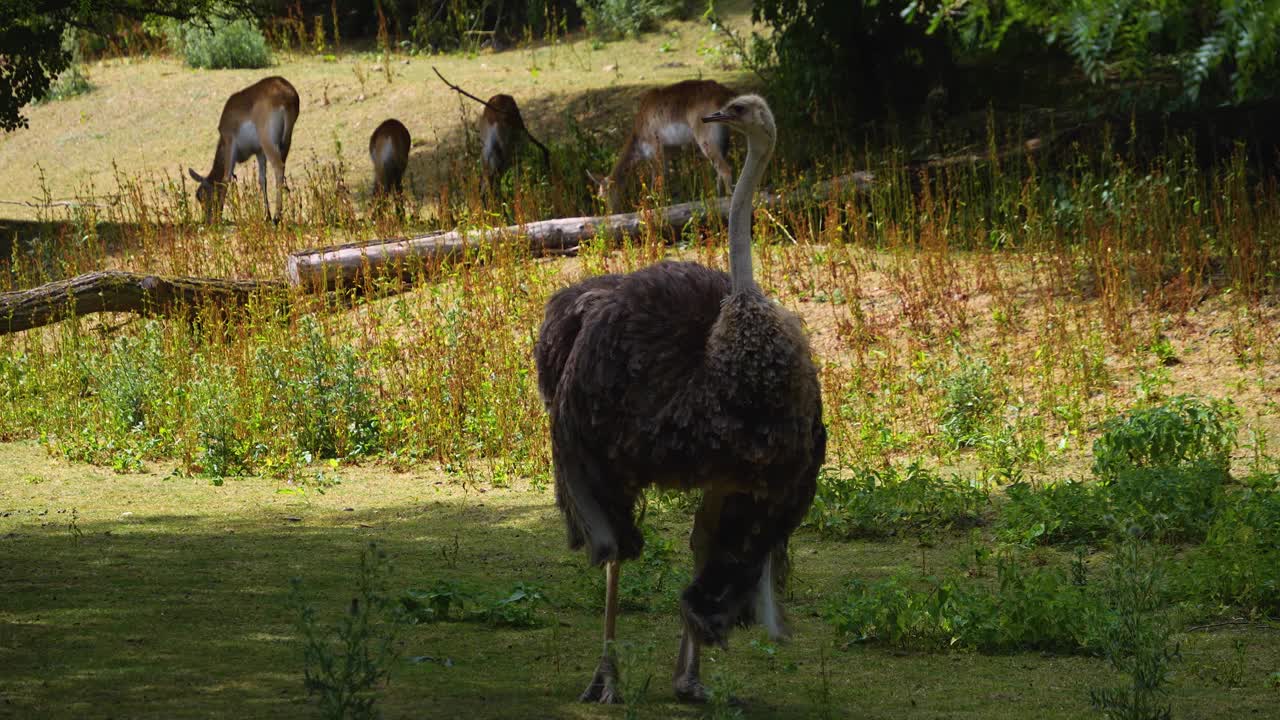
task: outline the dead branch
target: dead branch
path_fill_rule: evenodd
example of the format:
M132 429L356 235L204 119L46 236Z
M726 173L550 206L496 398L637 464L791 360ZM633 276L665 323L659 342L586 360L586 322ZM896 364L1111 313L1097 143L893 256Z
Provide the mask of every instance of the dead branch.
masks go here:
M190 313L206 306L226 308L244 307L257 295L286 290L286 284L277 281L235 280L183 277L168 277L120 271L100 271L52 282L28 290L0 293L0 334L14 333L50 324L67 318L102 312L125 312L148 316L167 316Z
M505 109L500 109L481 99L471 94L444 78L435 66L431 66L433 71L441 81L453 90L481 104L487 108L497 113L510 116L512 114ZM540 149L546 169L550 170L550 152L528 129L518 111L515 118L520 121L521 128L529 140Z

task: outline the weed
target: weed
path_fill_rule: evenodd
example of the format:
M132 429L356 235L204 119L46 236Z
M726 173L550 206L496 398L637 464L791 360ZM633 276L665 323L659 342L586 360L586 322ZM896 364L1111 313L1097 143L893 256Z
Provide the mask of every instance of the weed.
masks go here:
M396 630L397 617L386 586L390 572L386 553L373 542L361 551L356 593L344 614L333 627L321 627L316 610L303 598L300 579L293 580L291 601L298 615L298 628L304 643L304 684L309 694L317 695L320 708L325 717L337 720L380 717L375 707L378 689L388 679L391 667L400 653Z
M1254 613L1273 614L1280 612L1280 492L1274 485L1247 488L1232 494L1207 529L1203 544L1191 550L1170 582L1175 597L1215 608L1235 606Z
M723 671L717 670L711 676L707 685L707 701L705 709L701 716L706 720L740 720L745 717L742 707L738 698L743 689L742 682L735 677Z
M452 581L437 580L428 590L407 590L400 595L398 603L412 623L430 623L446 621L465 621L480 622L496 627L526 628L539 626L543 623L536 610L549 603L541 589L519 581L512 590L497 595L467 591Z
M1196 462L1206 462L1225 468L1231 451L1235 447L1238 411L1230 401L1207 400L1184 395L1172 398L1161 404L1138 408L1103 423L1101 436L1093 443L1094 471L1099 478L1109 479L1125 468L1167 467Z
M619 672L618 686L625 703L623 717L627 720L640 720L641 711L648 699L649 689L654 675L649 669L655 649L653 642L643 644L630 641L613 642L612 649L617 660L617 668Z
M1110 606L1107 616L1102 623L1101 650L1113 668L1131 678L1129 686L1090 690L1090 703L1109 718L1117 720L1167 720L1173 716L1170 705L1162 699L1168 683L1171 664L1179 657L1178 648L1170 641L1171 629L1160 613L1164 579L1162 567L1153 560L1134 535L1130 534L1118 550L1108 591Z
M1001 540L1024 545L1039 544L1095 544L1112 535L1117 528L1132 524L1145 528L1153 537L1170 542L1193 541L1203 538L1219 509L1224 485L1228 479L1226 472L1211 465L1198 464L1180 467L1158 468L1144 467L1123 469L1110 482L1090 484L1071 480L1037 487L1022 482L1009 486L996 523L997 535Z
M882 470L867 468L834 469L825 467L819 477L817 494L805 522L824 535L848 538L859 537L877 537L936 529L971 526L980 522L982 512L990 500L986 490L957 476L941 478L914 461L904 468L892 466Z
M983 438L985 428L994 413L996 403L991 369L984 361L965 361L957 372L943 381L943 406L939 420L943 436L956 448L972 447Z
M997 585L994 589L967 579L931 579L926 588L916 589L905 577L897 576L873 583L851 580L848 590L828 603L825 616L838 632L855 641L929 648L966 647L983 651L1042 650L1082 653L1095 652L1098 642L1093 630L1103 611L1103 598L1071 582L1065 573L1051 568L1026 569L1013 558L1003 557L997 560Z
M646 541L640 558L627 564L627 572L620 576L620 602L623 609L643 611L655 609L662 606L674 609L679 590L689 581L688 571L676 564L676 547L673 541L662 536L649 523L641 527Z

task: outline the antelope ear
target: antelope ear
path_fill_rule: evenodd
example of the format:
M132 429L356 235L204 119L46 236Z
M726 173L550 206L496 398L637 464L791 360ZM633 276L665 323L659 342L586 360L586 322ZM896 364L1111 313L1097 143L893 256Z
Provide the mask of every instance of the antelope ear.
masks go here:
M188 168L189 175L197 182L202 184L205 182L205 178L204 178L191 168Z

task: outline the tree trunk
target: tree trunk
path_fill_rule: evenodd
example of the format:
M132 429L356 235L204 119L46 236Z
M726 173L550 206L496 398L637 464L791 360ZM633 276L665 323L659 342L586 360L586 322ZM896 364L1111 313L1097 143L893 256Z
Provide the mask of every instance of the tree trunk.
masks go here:
M66 318L101 312L128 312L144 315L170 315L190 312L203 306L242 307L257 294L269 291L284 291L288 286L279 281L233 280L159 276L120 271L100 271L49 283L32 289L0 294L0 334L8 334L46 325Z
M626 237L637 237L648 227L656 227L660 232L677 234L696 218L713 214L723 219L728 213L730 198L719 198L714 203L688 202L656 209L650 212L555 219L485 230L437 232L414 237L364 242L296 251L287 257L286 276L290 284L314 291L332 291L338 288L358 287L361 283L388 277L406 277L444 262L461 258L468 250L504 242L525 242L534 254L570 252L583 240L601 236L612 241ZM838 177L814 187L804 194L805 198L823 197L842 188L868 189L873 181L871 173L859 172ZM798 197L763 193L757 198L756 207L773 207Z

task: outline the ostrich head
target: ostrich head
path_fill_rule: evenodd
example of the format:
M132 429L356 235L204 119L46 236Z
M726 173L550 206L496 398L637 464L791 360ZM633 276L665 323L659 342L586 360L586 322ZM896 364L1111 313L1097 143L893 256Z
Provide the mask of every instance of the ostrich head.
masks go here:
M735 98L720 110L702 118L702 122L707 123L720 122L748 136L749 140L759 140L765 143L765 147L771 147L776 139L776 127L773 115L766 101L758 95L744 95Z

